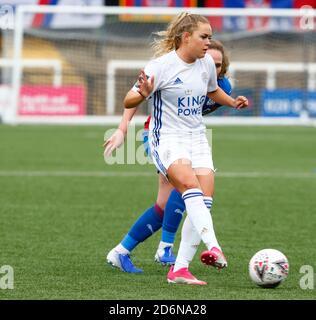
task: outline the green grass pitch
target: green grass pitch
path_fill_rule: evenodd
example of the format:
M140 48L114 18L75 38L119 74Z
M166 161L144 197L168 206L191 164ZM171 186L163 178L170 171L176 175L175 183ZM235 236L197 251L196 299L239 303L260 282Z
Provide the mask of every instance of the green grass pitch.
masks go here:
M154 203L157 189L157 179L153 165L105 165L103 158L103 141L104 127L52 126L0 126L0 266L9 265L14 268L14 290L0 290L0 299L203 299L316 299L316 290L300 289L300 280L305 275L299 272L302 265L309 265L316 269L316 129L305 127L213 127L213 157L217 172L213 219L218 238L228 259L229 267L221 272L202 266L197 254L191 266L192 273L210 284L204 287L196 287L168 284L166 280L167 268L154 264L154 254L160 238L160 232L139 246L134 252L132 258L136 265L144 269L144 274L136 275L123 273L105 264L105 253L118 243L139 214ZM263 289L255 286L248 278L248 263L253 253L264 248L274 248L280 250L289 258L290 272L288 279L276 289ZM176 250L181 236L178 232ZM205 247L201 244L199 253Z

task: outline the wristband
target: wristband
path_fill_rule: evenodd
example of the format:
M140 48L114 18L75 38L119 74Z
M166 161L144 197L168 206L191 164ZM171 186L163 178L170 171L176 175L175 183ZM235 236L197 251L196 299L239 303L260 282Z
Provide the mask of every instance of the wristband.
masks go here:
M140 91L137 92L145 99L149 98L145 96L140 92Z

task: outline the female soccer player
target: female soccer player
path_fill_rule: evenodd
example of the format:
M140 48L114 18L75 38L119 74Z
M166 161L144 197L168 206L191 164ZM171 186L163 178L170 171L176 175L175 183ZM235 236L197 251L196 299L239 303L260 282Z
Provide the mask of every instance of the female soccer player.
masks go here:
M110 252L107 256L107 260L112 266L119 267L122 271L134 273L142 272L142 270L134 266L130 258L130 254L136 247L140 243L144 241L162 227L162 234L160 243L155 256L155 260L163 265L170 265L174 264L176 259L172 251L176 233L180 224L185 209L185 205L181 195L160 173L157 199L155 204L149 208L139 217L119 244L114 248ZM214 61L216 68L218 86L222 89L229 95L231 94L231 85L226 75L228 71L229 61L228 57L223 46L219 41L211 40L207 53L211 55ZM125 109L119 128L116 131L105 143L105 155L108 156L124 142L124 137L127 133L129 122L135 113L136 108ZM205 115L216 110L220 105L207 98L202 109L202 114ZM150 155L148 140L148 133L151 116L150 115L145 124L144 137L144 145L146 153Z
M221 268L225 267L227 263L216 238L211 217L207 208L211 203L211 198L213 187L213 164L209 146L205 134L205 127L202 122L202 108L206 95L217 103L238 108L246 107L249 103L245 97L239 97L233 99L217 86L215 65L213 60L206 54L211 36L211 28L207 19L199 15L184 13L179 15L169 24L168 28L160 42L156 46L158 58L152 60L140 74L138 85L128 92L124 100L124 108L134 108L146 98L152 107L152 120L150 126L150 144L152 158L157 168L182 195L188 215L184 223L179 251L175 265L170 269L167 281L177 283L197 284L201 285L206 283L197 279L189 272L188 267L194 255L201 240L205 243L207 250L202 257L202 261L206 264Z

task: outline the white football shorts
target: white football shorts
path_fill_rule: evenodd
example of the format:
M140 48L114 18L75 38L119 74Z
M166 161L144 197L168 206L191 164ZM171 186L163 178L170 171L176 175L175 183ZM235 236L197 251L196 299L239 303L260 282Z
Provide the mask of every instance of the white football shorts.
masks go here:
M198 132L187 134L170 134L159 137L159 143L154 143L158 140L153 138L151 132L149 136L151 155L152 159L157 169L165 176L167 175L167 171L171 164L180 159L187 159L191 164L193 169L198 168L207 168L214 171L211 148L210 147L204 131L198 131Z

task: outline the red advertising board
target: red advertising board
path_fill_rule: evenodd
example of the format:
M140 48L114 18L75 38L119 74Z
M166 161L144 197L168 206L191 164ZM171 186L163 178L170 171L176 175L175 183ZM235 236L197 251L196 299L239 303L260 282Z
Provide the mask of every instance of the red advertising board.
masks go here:
M86 115L86 105L85 90L83 86L64 86L60 87L44 86L21 86L20 98L19 115L46 116L67 116Z

